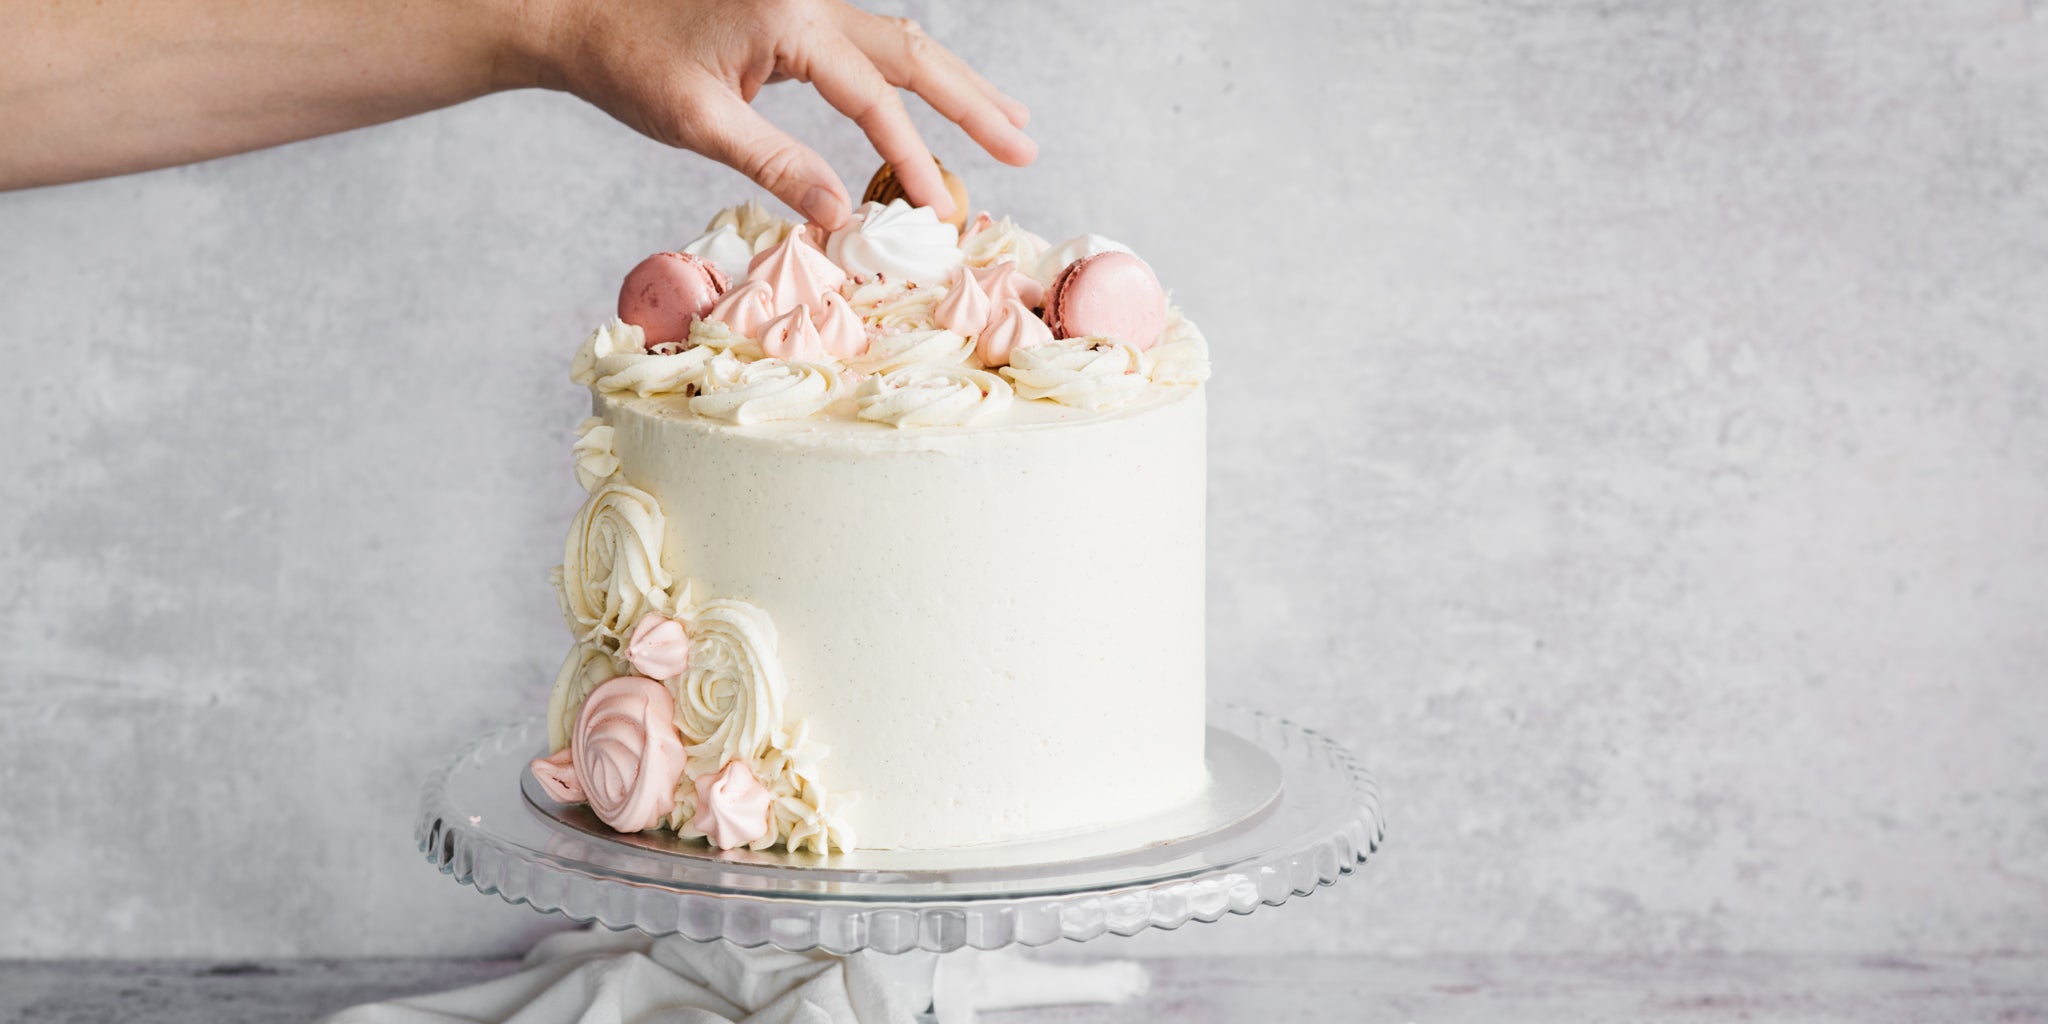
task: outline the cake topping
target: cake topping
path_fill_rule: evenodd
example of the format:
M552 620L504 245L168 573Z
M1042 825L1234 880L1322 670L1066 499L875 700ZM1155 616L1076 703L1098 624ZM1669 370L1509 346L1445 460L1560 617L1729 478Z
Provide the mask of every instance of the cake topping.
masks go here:
M715 233L722 228L732 228L748 245L751 253L759 253L781 241L787 232L797 225L793 222L772 213L757 200L751 199L743 203L720 210L706 226L707 233Z
M1141 351L1151 348L1166 327L1166 297L1148 264L1128 252L1105 252L1080 259L1066 267L1046 294L1045 321L1056 338L1095 337L1111 338Z
M707 311L706 318L724 324L734 332L750 338L755 337L778 315L774 291L767 282L757 279L746 281L729 291L718 304Z
M600 685L584 702L570 746L575 784L595 815L618 832L636 832L660 826L673 805L675 788L685 766L685 752L674 723L674 702L663 684L643 677L623 676ZM534 762L536 776L546 788L560 761L559 756Z
M1042 286L1049 288L1057 277L1068 265L1083 258L1105 252L1132 252L1127 246L1106 237L1090 233L1075 237L1049 249L1041 256L1031 274Z
M854 277L871 279L879 277L927 286L943 285L953 267L962 261L955 227L939 220L930 207L912 207L899 198L886 204L868 202L855 210L846 225L831 234L825 252L830 259Z
M691 825L713 845L721 849L729 849L753 843L769 834L772 796L744 763L735 760L714 774L701 775L694 780L696 795L696 813Z
M872 340L866 353L851 364L859 373L882 374L909 365L962 365L973 355L974 345L967 338L951 330L937 329L886 334Z
M689 409L698 415L739 425L809 417L840 397L842 386L836 368L813 362L786 362L775 358L744 364L730 356L722 355L716 358L702 385L705 392L690 400Z
M963 366L912 365L864 380L857 393L858 418L899 427L966 425L1004 411L1013 400L1013 389L997 375Z
M709 261L732 281L743 280L754 255L752 247L732 225L723 225L701 235L682 247L680 251Z
M978 219L974 229L963 235L960 245L965 263L978 268L1010 263L1034 270L1048 246L1045 240L1024 230L1009 218L985 225Z
M635 671L646 677L659 680L667 680L683 674L688 668L689 636L682 622L658 613L650 612L642 617L624 646L623 653Z
M963 265L954 268L945 297L934 307L933 316L938 326L962 335L971 337L981 333L991 314L990 298L984 293L971 269Z
M867 351L869 343L865 326L846 299L838 293L825 295L823 307L813 316L823 350L831 356L842 360L859 356Z
M746 280L764 282L773 292L773 310L778 316L800 306L820 308L824 295L836 292L847 279L847 273L821 252L802 231L791 231L777 244L753 258Z
M617 314L620 320L643 328L647 346L684 342L692 322L710 310L730 285L727 276L708 260L687 253L667 252L649 256L629 272L622 284L617 303Z
M892 165L885 163L873 175L863 195L863 203L889 204L898 200L908 203L909 199L896 175ZM954 207L953 215L942 220L958 229L965 226L969 208L968 195L963 181L934 157L933 161L953 201Z
M1024 303L1013 297L1007 297L997 308L977 340L976 353L982 365L993 368L1009 365L1015 350L1054 341L1052 332Z
M820 334L812 319L809 305L799 304L771 322L763 329L760 340L761 350L766 357L788 361L820 361L825 355Z
M1010 365L1001 372L1014 383L1017 396L1028 399L1047 399L1083 409L1102 409L1124 404L1143 392L1149 381L1140 373L1142 354L1132 347L1099 338L1075 338L1054 341L1013 350Z
M977 281L994 305L999 306L1007 298L1017 299L1027 307L1035 309L1044 305L1045 288L1033 278L1021 272L1015 263L1003 262L984 268L978 268L973 271Z

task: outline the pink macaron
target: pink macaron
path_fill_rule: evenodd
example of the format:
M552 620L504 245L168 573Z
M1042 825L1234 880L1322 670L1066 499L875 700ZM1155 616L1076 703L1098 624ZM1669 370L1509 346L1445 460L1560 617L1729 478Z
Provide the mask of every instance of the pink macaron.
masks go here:
M628 273L619 292L617 311L619 319L643 328L648 346L684 342L688 337L692 323L707 312L730 286L727 278L712 262L686 253L664 252L648 256Z
M1044 319L1055 338L1104 336L1142 350L1149 349L1163 333L1166 323L1166 296L1151 268L1141 259L1129 253L1112 251L1095 254L1073 262L1063 269L1046 293Z

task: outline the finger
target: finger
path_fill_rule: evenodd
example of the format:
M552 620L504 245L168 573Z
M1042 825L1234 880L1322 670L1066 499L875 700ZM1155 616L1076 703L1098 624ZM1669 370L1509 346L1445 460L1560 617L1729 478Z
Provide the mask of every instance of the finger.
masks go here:
M880 17L849 7L843 8L842 27L848 36L870 59L890 83L917 93L948 119L960 125L967 134L998 160L1014 165L1028 164L1036 155L1037 145L1020 130L1029 118L1028 110L996 89L958 57L924 33L913 21Z
M827 26L811 34L807 42L808 65L803 75L836 110L853 120L868 137L878 153L893 169L906 197L915 205L932 207L941 219L953 215L953 200L929 152L911 120L896 88L890 85L865 54L836 29Z
M676 134L681 145L740 171L806 218L830 230L841 227L851 208L844 185L823 158L763 118L722 83L707 80L700 88L689 90L693 106Z

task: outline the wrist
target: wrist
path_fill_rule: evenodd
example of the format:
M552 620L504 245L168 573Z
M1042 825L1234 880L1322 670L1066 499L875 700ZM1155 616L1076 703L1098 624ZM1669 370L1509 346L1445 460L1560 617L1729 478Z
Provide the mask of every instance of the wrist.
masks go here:
M487 16L498 33L490 75L490 88L495 91L529 88L564 89L559 59L572 0L485 0L492 9Z

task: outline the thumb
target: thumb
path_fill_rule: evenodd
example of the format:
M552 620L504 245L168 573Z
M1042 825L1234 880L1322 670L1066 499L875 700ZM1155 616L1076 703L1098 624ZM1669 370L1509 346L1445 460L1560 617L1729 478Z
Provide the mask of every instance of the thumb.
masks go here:
M721 83L711 82L687 93L694 106L678 134L679 144L741 172L813 223L835 230L845 222L851 205L845 187L828 163L814 151L773 125Z

